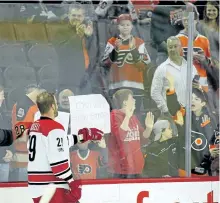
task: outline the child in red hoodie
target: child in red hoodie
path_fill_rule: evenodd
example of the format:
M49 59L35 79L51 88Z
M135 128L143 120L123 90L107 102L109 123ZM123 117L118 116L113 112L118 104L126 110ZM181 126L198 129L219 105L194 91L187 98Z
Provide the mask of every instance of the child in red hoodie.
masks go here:
M120 89L113 95L114 103L120 109L116 109L111 112L111 134L108 138L108 145L109 165L108 170L112 177L117 178L136 178L140 177L143 169L144 163L144 158L141 150L142 146L141 141L142 138L148 139L150 137L153 127L154 121L154 117L151 112L147 113L145 121L146 129L143 128L137 118L134 114L135 106L135 100L133 97L133 92L128 89Z

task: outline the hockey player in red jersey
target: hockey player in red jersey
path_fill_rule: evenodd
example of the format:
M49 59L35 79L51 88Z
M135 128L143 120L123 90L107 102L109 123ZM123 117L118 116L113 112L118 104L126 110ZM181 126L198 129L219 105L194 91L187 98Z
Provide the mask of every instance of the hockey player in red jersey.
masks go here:
M53 119L58 115L58 109L56 100L53 94L46 92L44 92L37 96L37 105L42 117L33 123L29 131L29 136L28 149L29 153L28 172L28 184L30 194L33 199L34 203L40 203L47 193L48 189L51 185L54 189L54 193L51 197L48 203L77 203L81 196L81 184L80 180L74 180L70 167L69 146L80 142L84 142L88 140L99 140L103 137L103 132L94 128L86 128L79 130L78 135L73 135L67 139L67 136L62 125Z

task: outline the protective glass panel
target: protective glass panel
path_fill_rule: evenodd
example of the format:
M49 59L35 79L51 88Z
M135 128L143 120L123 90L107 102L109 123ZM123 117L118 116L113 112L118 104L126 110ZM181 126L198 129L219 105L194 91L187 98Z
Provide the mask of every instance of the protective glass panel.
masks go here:
M8 147L5 136L11 131L1 131L0 140L0 182L28 181L27 165L29 161L32 172L37 171L51 171L49 161L46 157L47 149L38 140L35 146L33 138L29 140L25 129L29 129L33 122L41 116L37 107L37 96L45 90L55 95L58 105L58 115L56 119L64 126L66 135L70 139L72 134L78 135L78 131L83 128L98 128L104 132L104 137L100 140L91 140L69 146L70 167L75 179L113 179L178 177L218 175L219 137L217 126L219 119L219 98L218 94L219 84L219 18L218 14L219 8L213 1L205 5L196 4L193 6L186 2L178 1L169 5L164 2L155 1L137 2L120 4L117 0L110 4L110 1L73 3L69 1L55 4L27 4L22 3L10 4L0 4L0 129L12 130L14 142ZM57 143L52 143L62 153L62 142L59 138ZM54 115L55 110L51 106L50 111ZM92 129L89 133L96 134L96 130Z

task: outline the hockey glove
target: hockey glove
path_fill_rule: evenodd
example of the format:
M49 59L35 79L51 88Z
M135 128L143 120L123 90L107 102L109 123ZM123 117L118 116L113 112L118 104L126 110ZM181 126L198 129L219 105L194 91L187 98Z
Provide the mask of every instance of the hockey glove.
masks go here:
M84 129L80 129L78 132L79 141L81 142L85 142L89 140L95 141L97 140L101 140L104 134L101 130L94 128L82 128Z
M70 190L68 190L68 191L65 195L65 202L68 203L76 203L80 200L81 196L81 181L79 180L75 180L69 183Z

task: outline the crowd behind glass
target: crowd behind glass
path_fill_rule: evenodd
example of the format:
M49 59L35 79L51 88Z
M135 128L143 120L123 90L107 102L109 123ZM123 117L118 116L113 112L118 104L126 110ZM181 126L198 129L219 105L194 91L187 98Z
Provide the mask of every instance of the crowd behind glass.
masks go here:
M32 122L34 115L37 111L35 104L40 88L55 93L59 107L59 111L69 112L69 104L68 97L73 95L102 94L109 103L111 110L111 134L106 134L100 142L88 142L74 146L70 150L72 168L75 178L88 179L113 178L138 178L185 177L185 142L187 67L188 26L189 4L193 9L194 14L193 59L192 103L191 160L192 176L215 176L219 174L218 162L219 158L219 93L219 5L214 1L192 1L194 5L187 1L143 1L142 3L134 1L103 1L99 2L85 1L67 1L57 4L45 4L41 3L29 4L0 4L0 128L13 129L15 137L21 133L23 129L14 129L14 123L19 122ZM11 147L0 147L0 182L17 181L27 181L27 176L26 168L28 159L27 144L27 137L21 137L15 141Z

